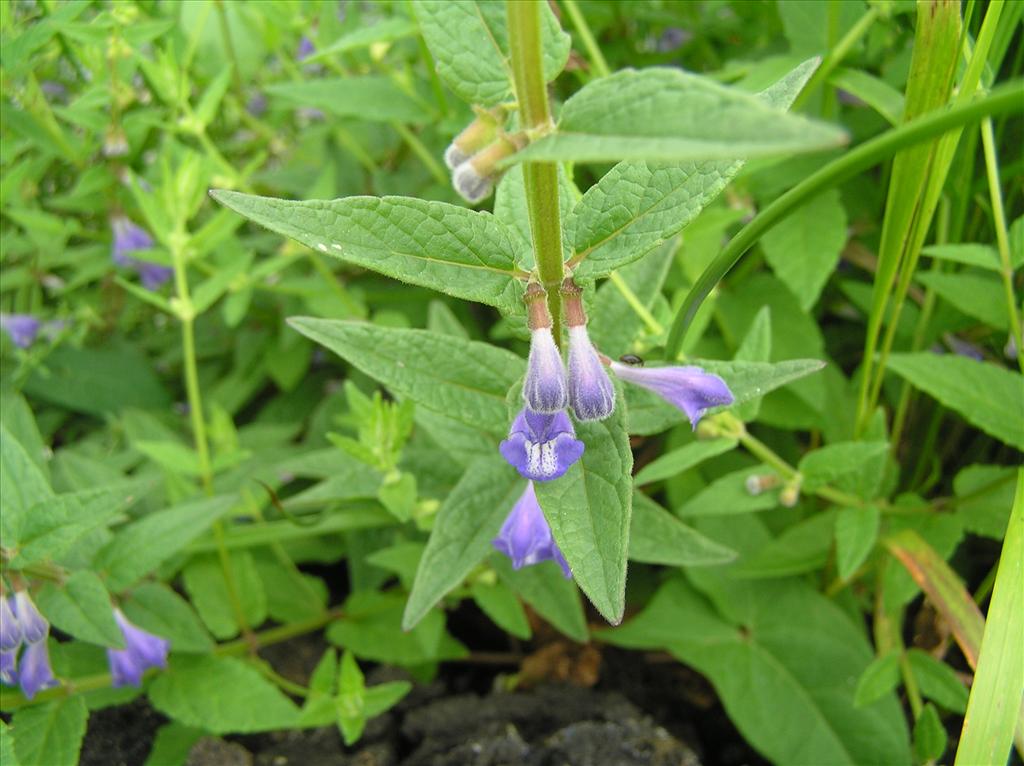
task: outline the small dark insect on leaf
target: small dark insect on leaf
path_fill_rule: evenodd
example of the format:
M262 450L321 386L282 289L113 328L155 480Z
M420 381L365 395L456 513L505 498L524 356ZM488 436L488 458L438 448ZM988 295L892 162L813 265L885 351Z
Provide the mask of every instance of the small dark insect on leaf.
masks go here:
M644 360L639 356L632 354L623 354L619 359L622 363L633 366L644 366Z

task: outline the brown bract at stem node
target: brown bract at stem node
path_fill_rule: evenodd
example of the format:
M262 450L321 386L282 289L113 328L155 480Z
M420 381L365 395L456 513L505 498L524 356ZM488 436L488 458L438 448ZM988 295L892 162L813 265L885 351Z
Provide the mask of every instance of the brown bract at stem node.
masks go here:
M547 294L542 285L536 282L530 282L526 289L523 300L527 307L528 321L529 330L535 330L545 328L551 328L553 324L546 300Z
M587 320L582 300L582 290L569 276L563 280L560 290L562 296L565 315L565 322L568 327L586 326Z

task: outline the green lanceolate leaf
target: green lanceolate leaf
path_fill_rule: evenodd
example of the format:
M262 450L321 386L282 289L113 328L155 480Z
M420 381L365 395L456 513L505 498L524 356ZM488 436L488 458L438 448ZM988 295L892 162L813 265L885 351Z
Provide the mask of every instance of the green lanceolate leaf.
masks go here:
M119 530L114 539L99 552L97 562L100 571L106 571L108 587L115 592L125 589L206 532L213 523L230 509L234 501L233 497L225 495L190 502L153 513Z
M89 712L82 697L75 696L57 700L41 705L25 708L15 713L12 721L15 753L20 762L26 766L37 764L49 766L74 766L78 763L82 740L85 734Z
M334 352L369 376L374 378L400 397L412 399L418 405L454 419L463 424L503 437L507 429L508 418L505 400L508 389L519 379L525 368L524 362L513 353L487 344L419 330L385 328L365 323L299 317L288 320L295 329Z
M54 496L48 480L26 449L4 425L0 425L0 529L5 547L11 546L20 538L22 526L26 523L31 508L38 503L47 501Z
M624 609L626 566L632 502L631 470L632 455L625 429L624 405L619 404L612 416L603 421L578 423L577 435L586 446L582 459L573 465L562 478L552 481L535 483L537 496L555 538L573 573L574 579L602 615L615 625L621 620Z
M684 228L719 194L745 164L734 155L731 159L664 163L630 160L619 163L586 192L565 223L575 260L582 260L575 273L579 279L598 278L631 261L638 259ZM758 95L757 99L770 108L781 110L788 108L817 67L818 59L803 63L784 78Z
M117 649L125 648L123 636L114 619L110 596L99 577L91 571L81 570L71 574L62 585L48 583L37 593L36 602L41 612L54 626L80 640Z
M460 298L505 308L516 306L524 290L516 272L517 255L509 230L492 215L449 204L402 197L350 197L334 200L291 201L220 190L210 192L215 199L253 221L320 252L406 282L434 289Z
M842 145L847 137L839 128L781 112L737 89L726 87L703 77L667 67L638 70L627 69L590 83L565 102L556 132L535 142L514 156L514 160L600 162L626 159L671 161L723 159L730 160L814 151Z
M837 190L831 189L824 192L764 235L761 242L766 259L781 281L787 285L798 299L805 312L815 305L830 275L834 272L847 238L847 218Z
M720 438L704 441L696 441L664 454L645 466L635 476L635 485L640 486L671 478L697 465L710 458L731 450L736 446L737 440L729 438Z
M446 2L416 3L412 6L420 25L421 32L435 61L438 73L452 90L469 103L489 106L514 99L505 3L484 0L453 0ZM545 4L542 9L542 65L545 79L550 82L561 72L567 60L571 42L569 36L562 31L549 7Z
M636 492L634 496L632 521L629 543L629 559L640 562L673 566L697 566L727 563L737 557L735 552L706 537L690 527L642 493Z
M568 637L580 643L586 643L589 639L587 623L578 589L572 582L564 577L560 565L550 561L514 570L508 557L496 552L491 555L490 562L502 581L520 596L540 616Z
M801 460L798 467L803 477L803 486L806 491L812 491L841 477L861 470L864 465L888 451L889 447L888 442L844 442L828 445L805 455Z
M628 648L665 649L709 678L731 718L745 738L772 762L783 764L890 764L910 762L909 742L896 696L888 694L866 708L854 707L855 682L872 660L871 648L859 632L851 630L848 616L809 586L794 580L741 582L731 586L730 615L718 612L706 599L679 577L664 585L641 613L619 629L602 631L603 639ZM795 722L799 720L799 736L795 736Z
M835 529L836 557L837 573L841 579L848 580L868 557L877 542L880 523L880 510L874 506L843 508L838 512Z
M157 677L148 693L155 709L182 723L214 733L245 733L288 728L296 724L299 712L293 703L257 670L242 660L231 657L197 656L177 656L168 670Z
M369 121L396 121L419 124L427 122L434 117L427 104L399 87L389 77L374 75L340 78L320 78L267 85L265 91L272 98L302 108L315 108L337 117L356 117Z
M1024 403L1024 377L1017 373L986 362L981 362L957 355L938 355L926 352L890 355L888 362L888 368L958 413L966 420L996 438L1019 449L1024 449L1024 418L1018 416Z
M522 605L512 590L499 580L489 585L478 581L471 586L470 591L474 602L495 624L507 632L523 640L530 640L531 632L528 618Z
M952 305L965 314L979 320L990 327L1004 329L1009 327L1010 321L1003 284L996 276L987 274L965 273L922 272L915 276L916 280L935 292L938 296Z
M427 547L422 556L402 620L403 629L411 629L449 591L460 583L491 551L491 542L497 535L503 521L525 488L525 482L496 453L491 457L482 457L468 467L462 478L443 503L438 513Z

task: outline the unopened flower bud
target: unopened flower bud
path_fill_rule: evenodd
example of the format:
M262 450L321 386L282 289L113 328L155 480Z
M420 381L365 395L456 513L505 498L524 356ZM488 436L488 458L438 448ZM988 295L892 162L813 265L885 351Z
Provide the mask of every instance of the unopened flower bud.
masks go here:
M582 303L581 290L570 277L563 281L561 291L569 339L569 402L577 419L583 421L605 419L613 412L615 403L615 390L606 370L588 336L585 313Z
M795 482L786 485L779 495L779 501L782 506L789 508L793 507L798 503L800 492L800 486L799 482Z
M505 121L505 111L499 107L490 111L482 110L478 111L477 117L454 139L445 152L445 162L452 171L494 140L497 135L499 125Z
M119 125L111 125L106 132L103 147L103 156L110 158L121 157L127 155L129 151L129 146L125 132Z
M552 335L552 320L546 304L546 293L538 283L531 283L528 287L524 298L528 308L528 325L531 331L531 342L526 375L523 387L523 397L529 409L538 413L553 414L565 409L568 399L565 371L560 352Z
M769 489L773 488L778 485L779 480L777 476L772 474L764 475L755 475L747 476L745 483L746 491L752 496L756 496Z

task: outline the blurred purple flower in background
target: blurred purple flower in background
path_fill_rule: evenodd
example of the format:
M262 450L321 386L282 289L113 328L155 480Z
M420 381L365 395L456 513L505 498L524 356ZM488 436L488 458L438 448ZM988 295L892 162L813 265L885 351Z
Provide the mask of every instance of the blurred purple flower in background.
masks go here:
M22 348L28 348L35 340L43 324L38 318L29 314L0 314L0 328L7 332L15 346Z
M529 482L526 489L504 521L498 536L491 542L496 549L510 558L514 569L518 569L552 559L558 563L566 578L571 578L572 574L567 562L554 540L550 529L537 500L533 483Z
M549 414L536 413L527 408L523 408L512 423L508 438L501 442L499 449L504 458L526 478L537 481L546 481L560 477L580 458L584 450L583 442L575 438L575 431L565 411Z
M166 668L170 645L167 640L139 628L129 621L120 609L114 608L114 617L125 638L126 649L107 649L107 656L114 687L120 687L128 685L139 686L146 670L153 667Z
M173 269L167 266L135 258L129 253L153 248L154 241L148 232L123 215L116 215L111 218L111 225L113 233L113 244L112 255L114 262L121 266L138 272L145 288L154 291L173 276Z
M726 383L720 377L693 366L675 366L655 368L638 368L612 361L610 365L613 372L622 379L650 390L685 412L694 428L707 409L732 403L734 398Z
M672 52L679 49L693 38L693 32L676 27L668 27L662 33L656 43L656 50L663 53Z
M303 36L298 47L296 55L296 60L300 62L312 55L315 51L315 46L311 39L306 36Z

